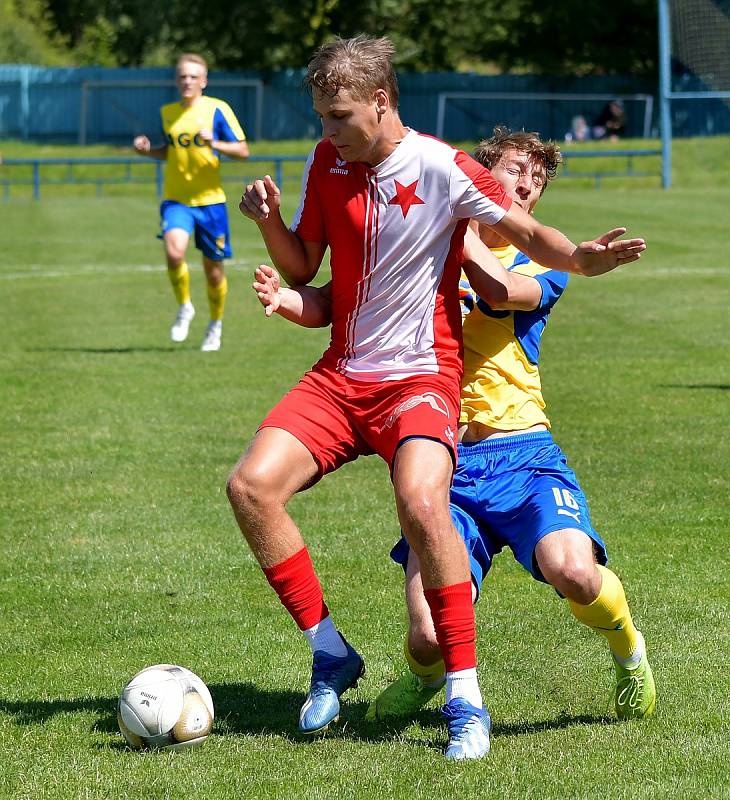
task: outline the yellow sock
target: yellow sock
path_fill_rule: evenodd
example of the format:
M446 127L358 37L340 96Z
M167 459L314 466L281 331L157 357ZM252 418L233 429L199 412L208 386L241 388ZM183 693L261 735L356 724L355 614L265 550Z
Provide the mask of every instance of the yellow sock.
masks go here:
M209 282L207 285L208 300L210 312L210 319L214 321L221 320L223 316L225 301L228 289L228 285L227 278L224 276L222 280L217 286L212 286Z
M414 658L409 649L407 636L404 643L404 649L406 660L412 673L420 677L424 684L429 685L435 684L441 680L445 675L445 664L442 658L430 666L423 665Z
M168 268L168 276L174 292L177 302L181 305L186 303L190 303L190 279L188 266L186 262L183 262L175 269Z
M601 565L596 565L602 576L601 589L597 598L590 605L582 605L570 600L568 601L573 614L577 619L605 637L608 641L611 651L620 658L628 658L635 652L639 642L639 635L633 623L621 581L614 573Z

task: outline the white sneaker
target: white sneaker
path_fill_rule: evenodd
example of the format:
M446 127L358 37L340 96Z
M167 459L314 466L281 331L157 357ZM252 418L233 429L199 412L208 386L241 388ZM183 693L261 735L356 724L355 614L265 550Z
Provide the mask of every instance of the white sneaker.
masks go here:
M188 335L190 324L195 315L195 309L191 303L188 303L180 305L174 322L170 332L170 337L173 342L181 342L185 341Z
M221 344L222 320L217 320L215 321L211 320L208 324L204 339L201 346L201 352L219 351Z

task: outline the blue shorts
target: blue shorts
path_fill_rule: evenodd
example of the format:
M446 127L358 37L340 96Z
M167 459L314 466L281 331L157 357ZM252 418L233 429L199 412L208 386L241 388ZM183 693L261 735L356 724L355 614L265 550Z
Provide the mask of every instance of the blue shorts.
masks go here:
M554 442L550 433L546 431L498 438L458 447L458 464L450 494L452 521L465 541L469 555L472 580L478 591L491 566L493 557L508 545L518 562L538 580L546 582L537 565L534 554L537 543L548 533L567 528L582 530L592 541L597 561L604 566L608 560L605 545L591 524L586 498L560 447ZM409 546L402 536L391 552L392 559L406 567Z
M226 203L222 203L200 206L188 206L173 200L164 200L160 207L161 225L161 232L158 238L163 238L165 233L174 228L184 229L188 234L195 234L195 246L210 260L219 261L232 256Z

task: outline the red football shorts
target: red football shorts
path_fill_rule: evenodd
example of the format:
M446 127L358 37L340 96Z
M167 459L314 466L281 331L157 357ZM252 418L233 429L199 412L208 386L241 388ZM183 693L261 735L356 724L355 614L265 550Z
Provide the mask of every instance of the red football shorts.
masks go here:
M288 431L304 444L319 465L320 477L363 455L378 453L392 467L394 457L400 443L410 437L427 438L441 442L449 449L456 464L456 439L459 410L460 381L458 375L434 374L373 383L352 380L320 362L301 379L266 416L259 428L274 427Z

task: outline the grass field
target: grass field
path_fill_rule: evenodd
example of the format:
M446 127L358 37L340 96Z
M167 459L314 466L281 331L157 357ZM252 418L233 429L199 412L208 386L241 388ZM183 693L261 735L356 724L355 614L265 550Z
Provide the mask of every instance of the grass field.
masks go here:
M224 494L225 479L264 414L325 348L326 332L296 330L278 318L266 321L249 286L253 267L265 256L253 225L231 208L235 256L221 352L199 353L206 313L201 271L193 272L193 293L200 312L188 343L173 347L167 337L175 308L161 265L153 191L118 197L69 196L1 204L0 290L4 342L0 354L2 470L0 502L0 798L467 798L725 798L729 796L728 549L730 522L730 354L726 332L730 278L727 232L730 192L722 181L699 181L692 164L678 167L689 179L669 193L627 181L596 191L566 181L549 190L539 217L581 239L623 222L650 243L642 262L595 281L573 279L550 324L543 351L543 381L556 436L577 471L650 650L659 694L657 715L647 722L616 723L612 711L612 669L604 643L574 622L563 602L547 587L535 584L506 554L498 559L477 609L480 684L494 721L492 754L482 762L449 766L440 755L445 733L435 703L415 722L396 729L363 723L366 705L400 669L405 616L400 573L386 555L398 531L386 467L373 457L348 466L291 503L319 571L336 622L367 659L367 678L344 698L341 728L320 742L302 742L295 723L309 675L309 650L279 605L238 533ZM213 735L197 752L139 754L125 749L114 716L121 686L142 666L159 662L180 663L198 672L210 686L218 712Z

